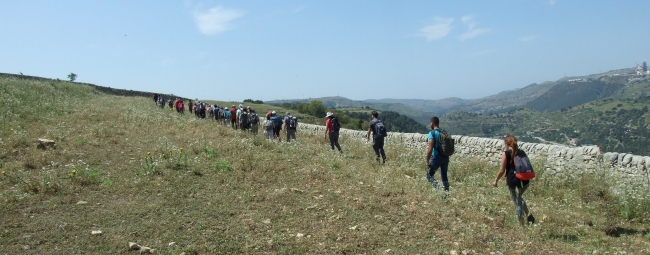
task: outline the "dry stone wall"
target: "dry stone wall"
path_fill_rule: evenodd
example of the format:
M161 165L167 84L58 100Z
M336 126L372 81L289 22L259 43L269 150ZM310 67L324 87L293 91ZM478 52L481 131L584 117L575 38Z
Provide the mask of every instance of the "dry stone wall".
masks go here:
M601 153L597 146L570 147L568 146L520 142L519 147L524 150L533 161L542 161L546 168L546 173L553 174L570 173L575 174L591 172L600 167L607 167L614 171L633 176L638 175L644 175L650 168L650 157L634 155L625 153ZM456 144L456 152L455 157L468 158L474 158L486 161L494 165L498 165L501 158L501 154L505 148L502 140L497 139L452 135ZM425 150L427 146L427 134L389 132L386 140L386 144L397 143L403 143L406 147ZM302 131L318 135L324 134L325 126L300 123L297 128ZM364 140L368 131L351 130L342 128L340 132L341 136L354 139Z

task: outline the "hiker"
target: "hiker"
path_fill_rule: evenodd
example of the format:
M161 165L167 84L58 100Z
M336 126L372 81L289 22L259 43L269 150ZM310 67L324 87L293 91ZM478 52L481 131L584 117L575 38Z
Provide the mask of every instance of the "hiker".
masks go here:
M386 157L384 149L384 139L387 135L387 131L383 121L378 118L378 114L376 110L371 112L372 119L369 125L367 136L367 140L369 140L371 133L373 134L372 147L375 153L377 163L380 163L380 154L382 159L381 163L386 163Z
M271 120L272 120L274 124L274 128L273 133L275 137L276 138L277 138L280 143L281 141L280 132L282 129L282 119L279 115L278 117L275 111L272 111L272 113Z
M297 124L297 118L290 115L290 112L287 112L285 117L284 120L284 128L286 135L286 142L290 142L291 139L296 140L296 134L298 122Z
M519 149L517 144L517 140L513 135L508 135L504 140L506 148L501 157L501 165L493 184L494 187L498 187L498 182L505 172L506 178L506 183L510 192L512 200L515 205L517 218L522 227L524 223L524 216L527 215L527 222L533 224L535 223L535 217L530 213L526 203L522 196L523 194L529 186L530 182L529 180L520 180L515 174L515 165L514 160L515 156L526 156L525 152Z
M241 130L244 131L248 131L250 127L250 120L248 110L249 112L249 108L242 108L240 112L239 119L240 122L239 122Z
M273 112L268 112L266 116L266 119L264 125L263 124L264 131L263 131L267 138L272 142L274 139L274 132L275 126L272 120L271 121L272 113Z
M237 118L235 105L232 105L231 109L229 110L230 116L230 124L233 129L237 129Z
M327 112L326 117L328 118L326 121L325 135L325 139L328 139L328 135L332 151L336 145L336 147L341 154L342 150L340 146L338 141L339 137L340 124L337 118L333 116L333 112Z
M178 105L179 112L180 114L184 114L184 104L182 100L181 100Z
M241 128L240 122L241 123L240 117L243 110L243 106L241 103L238 108L237 108L235 113L236 115L236 122L239 128Z
M169 98L167 104L168 102L168 107L169 107L171 111L173 107L173 101L171 97Z
M224 126L228 126L228 122L230 119L230 111L226 108L228 107L223 107L222 114L223 118Z
M258 134L259 124L259 117L256 113L255 110L251 110L250 116L251 120L250 122L251 124L251 131L253 135L254 136L256 136Z
M200 118L205 119L206 117L206 103L201 103L199 106L201 107L198 109L200 117Z
M439 118L434 116L430 120L430 126L431 130L428 135L428 146L426 158L427 162L427 167L428 171L426 177L430 183L432 183L434 187L438 187L438 182L435 180L434 175L438 168L440 168L440 173L445 192L449 192L449 183L447 174L449 162L449 157L442 154L440 147L440 137Z
M188 107L190 114L194 113L193 112L193 105L192 100L189 100Z
M158 99L158 106L162 109L164 109L164 100L162 96L159 96Z
M158 94L154 93L153 92L152 96L154 103L158 104L157 103L158 99Z

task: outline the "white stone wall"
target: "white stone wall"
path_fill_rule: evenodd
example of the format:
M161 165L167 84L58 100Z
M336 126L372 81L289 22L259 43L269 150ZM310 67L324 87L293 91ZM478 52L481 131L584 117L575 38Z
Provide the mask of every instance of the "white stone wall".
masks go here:
M541 160L545 162L546 172L552 174L557 174L567 171L586 173L590 172L600 166L606 166L616 171L629 175L643 175L650 167L650 157L621 153L607 153L601 154L597 146L570 147L569 146L531 143L519 142L519 148L525 151L532 160ZM497 139L451 135L455 140L455 146L456 152L453 157L475 158L482 159L494 164L498 164L502 153L505 148L503 140ZM427 146L427 134L389 132L385 143L404 143L407 147L425 150ZM318 135L324 135L325 126L300 123L297 128L302 131ZM356 138L360 140L365 140L367 131L350 130L341 128L340 135L349 138Z

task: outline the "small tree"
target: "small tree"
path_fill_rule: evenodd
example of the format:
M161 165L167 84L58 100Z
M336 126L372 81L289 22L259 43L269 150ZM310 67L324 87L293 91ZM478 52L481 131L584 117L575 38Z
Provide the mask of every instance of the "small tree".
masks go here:
M77 74L73 73L69 73L71 74L67 74L69 75L67 76L71 82L74 82L76 80L77 76Z

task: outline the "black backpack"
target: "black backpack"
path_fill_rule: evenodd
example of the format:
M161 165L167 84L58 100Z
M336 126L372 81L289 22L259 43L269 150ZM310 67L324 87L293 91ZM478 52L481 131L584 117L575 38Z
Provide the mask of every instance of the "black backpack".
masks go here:
M435 149L441 154L445 156L450 156L454 154L455 150L454 146L455 142L451 135L451 134L442 129L438 129L436 130L432 130L433 134L431 135L435 138L435 132L437 131L439 134L439 138L437 147Z
M246 112L242 112L240 116L240 120L242 127L247 128L249 124L249 118L247 113Z
M332 117L331 121L332 129L335 133L336 132L340 130L340 123L336 117Z
M374 137L377 138L383 138L387 136L387 130L382 120L377 119L374 124Z
M257 125L259 122L259 118L257 114L252 114L251 122L253 125Z
M294 120L292 116L288 116L287 118L288 118L287 122L286 125L287 123L287 128L292 129L296 129L297 121L295 118Z

